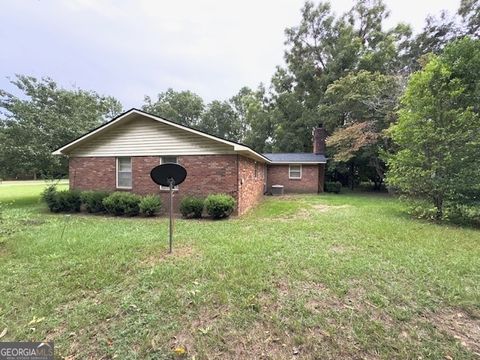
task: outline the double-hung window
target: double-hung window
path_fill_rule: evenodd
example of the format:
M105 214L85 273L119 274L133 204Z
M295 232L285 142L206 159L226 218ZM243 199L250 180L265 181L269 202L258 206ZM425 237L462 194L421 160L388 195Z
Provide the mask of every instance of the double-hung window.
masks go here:
M302 177L302 166L300 165L296 165L293 164L289 165L289 179L301 179Z
M116 163L116 187L120 189L132 189L132 161L131 157L118 157Z
M171 163L178 163L177 161L177 157L175 156L164 156L160 157L160 164ZM160 186L160 189L163 190L169 190L169 187L167 186ZM173 190L178 190L178 186L174 186Z

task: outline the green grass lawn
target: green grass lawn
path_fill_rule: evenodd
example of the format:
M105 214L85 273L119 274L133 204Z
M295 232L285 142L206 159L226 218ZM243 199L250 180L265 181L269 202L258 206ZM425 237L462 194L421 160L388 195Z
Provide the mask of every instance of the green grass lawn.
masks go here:
M435 224L410 219L404 212L400 202L384 195L355 194L270 197L246 216L223 221L177 220L173 255L167 255L167 218L135 219L80 215L51 215L38 200L43 184L22 185L4 184L0 186L0 201L4 202L0 231L0 334L5 327L8 331L1 340L54 340L57 354L70 359L165 359L178 358L173 349L186 347L185 358L206 359L336 359L340 358L393 359L473 359L480 356L480 230Z

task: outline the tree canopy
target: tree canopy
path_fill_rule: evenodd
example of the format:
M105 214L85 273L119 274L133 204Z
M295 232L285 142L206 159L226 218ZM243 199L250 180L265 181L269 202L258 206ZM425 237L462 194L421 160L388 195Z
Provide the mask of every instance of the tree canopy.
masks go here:
M480 167L478 161L480 154L480 116L479 112L480 90L478 83L480 76L480 41L465 37L446 46L444 52L437 56L433 55L422 69L411 76L401 102L399 120L390 130L390 134L398 149L389 159L388 184L407 194L429 199L436 210L436 218L442 218L444 214L443 210L447 202L457 203L472 200L470 196L475 189L480 195Z
M184 125L194 127L198 125L205 108L204 101L200 96L190 91L183 91L177 92L170 88L167 91L159 93L156 100L154 102L149 96L145 96L143 110L152 114L157 115Z
M0 90L0 147L0 176L17 177L44 175L58 175L65 174L66 170L65 162L60 157L51 155L52 151L121 112L123 106L113 97L101 96L95 92L78 89L68 90L60 87L50 78L39 79L29 76L17 75L11 82L19 92L19 96Z

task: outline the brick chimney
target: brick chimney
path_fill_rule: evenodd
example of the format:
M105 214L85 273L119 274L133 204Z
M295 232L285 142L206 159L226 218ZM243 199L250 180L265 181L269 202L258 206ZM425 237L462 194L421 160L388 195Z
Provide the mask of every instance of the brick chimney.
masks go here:
M326 131L323 127L323 124L319 123L318 127L314 128L312 132L313 138L313 153L316 154L325 155L325 146L326 148L325 142L327 135Z

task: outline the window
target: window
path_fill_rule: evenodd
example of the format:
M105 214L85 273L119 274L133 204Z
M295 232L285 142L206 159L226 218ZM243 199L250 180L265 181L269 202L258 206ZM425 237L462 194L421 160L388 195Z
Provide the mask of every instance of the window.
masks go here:
M161 164L170 163L177 163L177 157L175 156L162 156L161 159Z
M302 166L300 165L289 165L289 179L301 179L302 177Z
M171 163L178 163L177 161L177 157L175 156L164 156L160 157L160 164ZM167 186L160 186L160 189L163 190L169 190L169 187ZM178 186L174 186L174 190L178 190Z
M116 187L120 189L132 189L132 163L130 157L118 157L116 166L117 168Z

